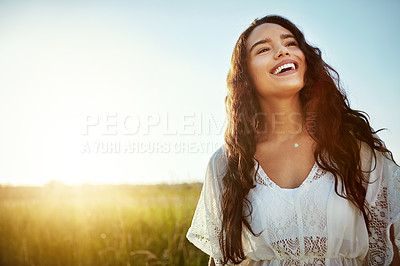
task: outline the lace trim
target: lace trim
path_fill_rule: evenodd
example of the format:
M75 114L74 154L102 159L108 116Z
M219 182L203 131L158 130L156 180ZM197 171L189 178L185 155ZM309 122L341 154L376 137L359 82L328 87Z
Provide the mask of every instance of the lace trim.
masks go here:
M300 242L299 238L293 239L286 239L282 240L272 243L274 250L278 253L280 258L288 260L298 260L298 261L306 259L310 259L319 258L324 260L327 250L327 237L321 237L315 236L317 237L304 237L305 251L304 253L306 254L305 258L301 258L301 251ZM298 257L298 259L293 259L293 257Z
M294 266L292 265L299 266L308 266L321 265L325 265L325 259L321 258L315 258L305 261L298 260L292 259L284 260L281 265L288 266Z
M312 181L319 179L327 173L327 171L322 169L318 167L318 169L312 179Z
M259 164L256 160L256 162L255 168L256 174L255 181L260 184L265 186L274 187L280 187L274 183L267 175L263 169ZM322 169L318 167L317 163L315 163L309 174L303 182L299 187L301 187L307 184L319 179L327 173L327 171Z
M387 264L392 258L393 254L392 244L388 234L390 225L398 219L398 217L392 217L393 213L398 215L400 206L399 207L400 193L400 168L397 168L391 177L387 176L388 181L382 183L375 202L369 206L370 210L369 227L371 234L369 238L369 250L368 257L369 265L383 265L383 263Z
M286 239L274 242L272 246L274 250L277 254L279 259L290 261L298 261L310 259L319 259L323 261L325 260L327 249L327 237L320 237L304 237L305 251L305 255L303 258L299 238L293 239Z

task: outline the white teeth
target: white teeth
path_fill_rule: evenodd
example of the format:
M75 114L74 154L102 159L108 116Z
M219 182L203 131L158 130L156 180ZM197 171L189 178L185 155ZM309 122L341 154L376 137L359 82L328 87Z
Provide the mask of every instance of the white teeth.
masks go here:
M281 66L276 69L275 70L273 73L273 74L277 74L281 72L283 69L287 68L291 68L291 70L295 70L296 68L295 69L295 64L293 63L287 63L289 64L285 64Z

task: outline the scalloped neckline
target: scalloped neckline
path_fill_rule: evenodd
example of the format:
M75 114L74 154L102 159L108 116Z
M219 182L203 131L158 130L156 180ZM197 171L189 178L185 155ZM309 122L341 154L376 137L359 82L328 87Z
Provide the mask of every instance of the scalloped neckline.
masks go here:
M259 175L261 175L259 177L267 183L263 185L269 185L278 189L282 191L294 191L299 189L305 186L305 184L310 183L315 175L316 172L318 168L318 165L316 161L314 163L311 169L306 177L298 187L292 188L285 188L281 187L275 183L272 179L270 179L262 167L257 160L254 159L256 163L255 165L255 169ZM257 171L257 167L258 167L258 171Z

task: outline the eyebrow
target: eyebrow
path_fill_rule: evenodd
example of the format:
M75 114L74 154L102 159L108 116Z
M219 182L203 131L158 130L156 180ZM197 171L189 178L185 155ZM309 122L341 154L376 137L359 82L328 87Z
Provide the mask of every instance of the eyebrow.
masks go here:
M250 49L249 53L251 53L251 52L257 45L271 42L271 39L267 37L263 39L258 41L252 45L252 47ZM283 39L291 38L295 38L295 36L291 34L289 34L283 33L285 34L281 34L280 37L283 41Z

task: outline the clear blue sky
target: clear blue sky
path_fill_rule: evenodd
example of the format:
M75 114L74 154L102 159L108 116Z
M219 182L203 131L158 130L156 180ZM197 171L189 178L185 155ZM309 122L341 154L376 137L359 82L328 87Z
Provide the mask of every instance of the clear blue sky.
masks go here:
M373 128L385 127L390 130L379 134L400 161L400 100L399 70L400 54L398 29L400 25L400 1L394 1L225 1L0 1L0 132L0 184L43 184L55 179L69 184L92 183L142 183L202 181L209 156L223 143L225 83L232 50L239 35L255 18L270 14L285 15L302 29L307 39L322 50L324 59L339 72L353 108L366 111L370 115Z

